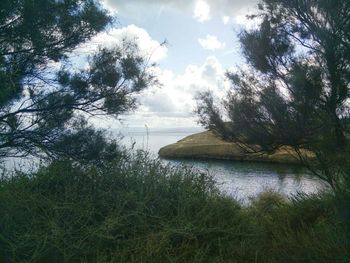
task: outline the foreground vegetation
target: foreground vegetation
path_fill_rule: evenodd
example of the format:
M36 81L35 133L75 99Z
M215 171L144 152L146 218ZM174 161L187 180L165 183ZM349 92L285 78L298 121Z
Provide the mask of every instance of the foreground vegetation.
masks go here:
M300 196L287 200L275 193L267 192L253 200L249 206L243 206L234 200L221 195L217 190L212 177L183 168L170 167L149 158L143 152L136 155L125 155L114 161L92 166L75 164L69 161L55 162L37 172L28 174L17 174L11 177L2 177L0 183L0 261L11 262L348 262L350 248L346 223L338 213L340 203L333 194L325 193L318 196Z
M112 48L101 48L84 59L89 66L82 69L76 67L74 50L83 45L99 33L115 26L114 18L96 1L2 0L0 6L0 161L7 157L38 156L54 159L68 159L81 161L56 161L36 172L29 173L5 174L0 180L0 261L11 262L269 262L350 262L349 228L350 148L348 144L350 116L349 100L350 52L350 5L348 0L331 1L327 0L309 1L263 0L255 17L261 17L260 27L239 34L250 71L227 74L234 87L222 105L225 110L223 115L210 93L199 94L198 113L202 125L213 130L227 141L259 146L263 152L272 153L282 145L295 149L302 164L333 188L333 193L324 193L317 196L298 196L289 201L273 193L265 193L253 200L248 207L218 193L212 177L185 169L167 167L141 153L137 155L123 154L119 157L117 144L106 139L102 132L90 127L87 117L108 115L116 118L135 109L137 105L135 96L145 89L159 83L148 57L131 41L122 41ZM207 152L214 147L202 146L196 149ZM316 161L308 159L309 150L314 153ZM231 125L225 125L223 116L228 116ZM225 151L232 151L226 144Z

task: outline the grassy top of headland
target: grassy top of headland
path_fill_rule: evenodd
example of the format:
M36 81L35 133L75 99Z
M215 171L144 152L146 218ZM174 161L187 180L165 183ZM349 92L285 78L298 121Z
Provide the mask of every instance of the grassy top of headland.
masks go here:
M295 151L288 147L282 147L272 154L260 153L250 153L237 143L226 142L220 138L211 131L207 131L198 133L188 136L173 144L165 146L159 150L159 156L163 158L178 158L209 159L221 159L245 161L255 161L276 163L297 164L298 162ZM308 153L311 158L312 153Z

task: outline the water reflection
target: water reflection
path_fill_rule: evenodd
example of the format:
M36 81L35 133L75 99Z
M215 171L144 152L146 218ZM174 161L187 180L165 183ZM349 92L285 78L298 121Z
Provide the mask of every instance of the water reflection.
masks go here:
M325 187L323 183L318 179L312 176L305 170L297 166L293 165L270 164L264 163L214 160L163 160L175 165L187 165L199 170L208 172L214 176L222 192L246 202L250 196L255 196L265 190L273 190L281 193L286 196L290 196L300 192L309 194L314 193ZM153 156L157 156L158 150L164 146L175 142L197 131L193 130L177 131L171 130L153 131L146 132L141 130L124 131L124 136L121 142L128 148L141 149L149 151ZM32 159L7 159L4 164L7 169L20 168L27 170L34 170L40 163ZM116 136L121 133L115 131Z
M228 195L245 202L251 197L257 195L263 191L270 190L276 191L286 196L292 196L299 192L308 194L315 193L325 188L325 185L318 179L309 174L306 170L294 165L268 164L266 163L252 162L226 161L214 160L167 160L165 161L175 165L184 165L192 167L201 171L206 171L213 175L216 180L221 191Z
M248 201L250 196L255 196L266 190L274 190L286 196L292 196L299 192L308 194L315 193L326 187L319 179L314 177L305 170L295 165L267 164L269 163L231 161L219 160L189 160L183 159L181 160L163 160L175 165L187 165L199 170L211 173L215 178L221 191L244 202ZM174 143L183 138L198 131L192 130L159 130L158 131L150 130L147 133L141 130L124 132L124 140L126 146L128 146L128 142L132 141L136 143L135 148L147 150L157 156L158 150L162 147L169 144Z

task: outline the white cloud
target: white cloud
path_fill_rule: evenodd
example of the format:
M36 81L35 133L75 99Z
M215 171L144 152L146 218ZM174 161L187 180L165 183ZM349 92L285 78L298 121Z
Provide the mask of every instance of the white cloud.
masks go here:
M144 127L146 124L150 129L159 128L188 127L196 127L198 118L194 113L196 105L195 96L199 91L211 90L216 97L223 98L230 87L230 83L225 76L226 71L215 56L208 56L202 65L188 65L182 74L176 74L169 70L163 70L158 67L155 68L156 72L163 87L150 87L137 96L140 106L135 112L120 117L123 121L123 126L134 127ZM101 119L92 123L100 127L111 128L118 126L118 122L113 122L112 119L106 119L103 123Z
M222 22L226 25L229 23L230 19L230 17L228 16L223 16L222 18Z
M135 43L139 46L141 53L146 56L151 58L151 61L157 62L163 59L167 56L167 47L163 45L159 42L151 38L151 37L145 29L138 27L134 25L129 25L122 28L114 28L106 32L102 32L93 37L89 42L79 47L74 53L79 54L85 55L90 54L96 51L100 47L112 47L119 44L124 40L129 40Z
M117 15L118 14L118 10L114 4L113 6L113 1L105 0L101 0L101 4L103 8L107 10L110 14L115 15Z
M210 6L206 2L202 0L198 0L195 5L193 13L193 16L196 20L200 22L204 22L208 20L210 20Z
M262 20L260 17L257 17L253 19L249 19L247 16L247 15L251 15L251 13L247 13L245 14L237 15L235 18L235 23L239 25L246 29L252 29L256 28L261 24Z
M215 56L209 56L202 65L188 65L182 74L175 74L169 70L163 70L157 68L159 79L163 86L162 88L152 87L142 92L138 98L140 102L140 107L136 112L126 117L125 123L131 126L139 126L147 125L152 128L167 127L191 127L196 126L197 117L193 112L196 106L194 98L199 91L210 90L218 97L223 97L226 93L230 85L225 76L225 70L221 64Z
M186 14L194 16L198 21L203 22L208 20L212 17L216 16L220 18L224 16L228 16L232 19L229 21L235 22L235 18L240 15L243 15L254 10L259 0L132 0L134 1L126 0L101 0L104 6L108 8L111 12L117 10L121 14L126 14L130 17L137 18L144 17L146 8L150 9L154 8L165 7L173 8L181 11Z
M227 89L227 83L225 80L225 70L215 56L208 56L202 65L188 65L182 74L176 74L170 70L165 70L155 66L153 69L158 76L160 82L163 84L162 87L151 87L145 90L137 97L140 103L139 109L129 115L120 116L125 119L124 123L130 126L136 126L141 127L146 124L150 127L172 127L176 126L183 127L191 127L196 126L197 117L193 112L196 105L194 98L198 91L211 90L217 95L222 97ZM120 42L126 37L129 39L133 39L139 44L142 51L146 53L150 53L154 50L153 60L158 61L167 56L167 47L160 46L159 42L151 38L147 31L134 25L129 26L117 29L113 29L106 33L100 33L87 44L79 48L80 54L89 54L94 51L100 46L112 46ZM209 47L214 48L218 46L215 40L214 45L209 41ZM217 39L209 36L208 39ZM219 43L219 47L224 44Z
M205 49L206 49L214 51L214 50L223 48L227 45L226 44L225 42L220 42L217 37L213 35L207 34L205 38L199 38L198 41L201 46Z

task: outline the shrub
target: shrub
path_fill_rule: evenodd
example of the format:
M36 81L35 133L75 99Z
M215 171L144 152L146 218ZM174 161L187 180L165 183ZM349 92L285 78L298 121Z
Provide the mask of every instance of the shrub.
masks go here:
M178 168L165 165L158 160L153 160L142 153L134 155L126 155L113 161L99 165L81 165L67 161L57 161L32 173L3 177L0 181L0 261L13 262L343 262L349 248L341 222L336 218L332 204L332 197L300 197L290 201L272 193L266 193L257 198L248 206L242 206L236 201L220 194L211 176L185 168Z

